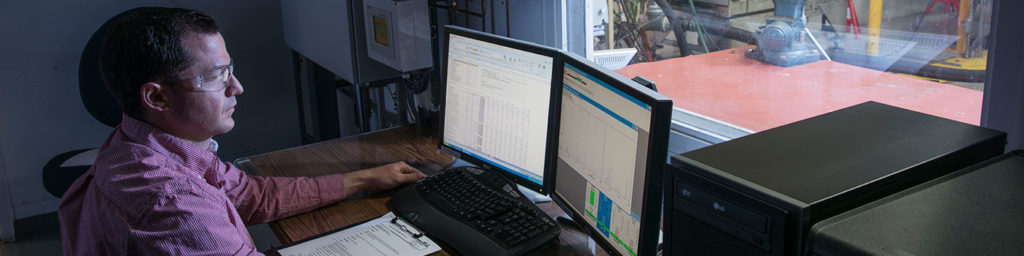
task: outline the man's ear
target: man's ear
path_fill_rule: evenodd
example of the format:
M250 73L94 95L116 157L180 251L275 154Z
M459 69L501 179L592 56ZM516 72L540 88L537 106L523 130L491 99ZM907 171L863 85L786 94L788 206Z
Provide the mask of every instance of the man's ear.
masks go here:
M170 105L166 94L169 93L170 88L161 84L153 82L148 82L140 87L140 91L141 103L144 108L159 112L168 110Z

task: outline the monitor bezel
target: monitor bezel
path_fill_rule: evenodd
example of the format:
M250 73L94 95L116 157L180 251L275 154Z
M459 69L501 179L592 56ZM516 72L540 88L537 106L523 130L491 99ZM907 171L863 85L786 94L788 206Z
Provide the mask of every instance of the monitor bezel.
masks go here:
M446 25L442 50L442 62L440 94L440 104L438 134L438 147L444 152L484 169L498 173L518 184L546 196L553 188L554 165L556 161L557 131L560 111L562 64L561 60L563 56L557 49L524 41L495 35L452 25ZM505 46L520 50L538 54L552 58L552 72L551 76L548 120L546 129L548 133L546 139L542 184L538 185L509 171L467 154L463 154L457 150L444 144L445 104L447 92L448 54L450 38L452 34L468 38Z
M651 106L650 136L648 140L648 158L646 162L646 174L644 180L643 204L641 216L639 244L636 253L638 255L656 255L658 251L658 238L660 229L662 205L663 173L668 159L667 155L672 108L672 100L614 72L606 69L573 53L563 52L563 64L568 64L601 80L611 86ZM565 199L556 190L556 186L552 183L551 194L552 200L573 219L577 226L584 229L583 231L592 237L601 237L600 232L584 220L586 216L570 207ZM619 254L607 240L594 238L596 242L610 254L615 255ZM560 89L562 79L558 79ZM552 176L558 176L553 173L558 170L553 170ZM554 160L557 161L557 152Z

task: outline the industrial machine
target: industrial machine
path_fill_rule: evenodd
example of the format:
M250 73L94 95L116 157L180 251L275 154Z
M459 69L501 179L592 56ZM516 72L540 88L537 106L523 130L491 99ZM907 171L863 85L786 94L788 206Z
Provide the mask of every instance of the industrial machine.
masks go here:
M427 11L427 2L421 1L365 0L363 4L365 30L369 34L365 37L369 57L401 72L408 72L431 67L432 58L430 50L431 43L430 38L429 19Z
M804 64L820 60L820 50L814 44L808 43L814 40L806 28L806 20L804 14L804 0L774 0L775 6L774 16L767 18L765 26L759 28L755 34L758 47L746 55L749 57L770 64L786 67Z
M708 51L714 47L707 47L708 41L703 39L709 35L713 35L742 42L757 43L758 47L752 51L748 52L746 56L769 64L787 67L809 63L821 59L823 50L806 28L806 19L804 15L804 0L774 0L774 14L766 19L765 24L753 33L731 25L729 19L739 16L754 14L771 9L772 5L764 1L755 1L751 0L741 1L687 0L689 7L684 4L680 9L689 11L673 11L668 1L654 0L658 11L649 18L663 14L670 20L672 30L678 35L691 31L698 34L699 43ZM675 36L682 56L689 55L686 37ZM695 10L693 2L698 2L706 6L710 4L712 12Z
M773 4L771 0L694 0L694 2L708 4L714 6L717 13L726 18L741 16L756 13L768 11L773 8Z

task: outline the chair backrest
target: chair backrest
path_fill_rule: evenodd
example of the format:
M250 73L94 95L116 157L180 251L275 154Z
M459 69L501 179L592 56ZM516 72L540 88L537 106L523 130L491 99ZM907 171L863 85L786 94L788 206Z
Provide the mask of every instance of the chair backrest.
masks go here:
M63 153L52 158L44 165L42 175L44 189L56 197L61 198L64 193L76 179L85 173L92 165L68 165L64 163L80 154L89 154L95 156L95 149L81 149Z
M125 15L141 8L134 8L120 13L109 19L96 30L93 34L83 50L79 66L79 89L81 98L84 105L88 112L97 120L109 126L113 127L119 124L121 120L122 111L117 104L116 100L106 87L101 75L99 65L99 58L101 45L112 24Z
M100 49L104 39L113 23L125 15L140 9L136 8L122 12L109 19L95 31L83 49L79 65L79 90L83 104L90 115L102 123L111 127L117 126L121 120L122 112L115 99L106 87L101 76L99 65ZM68 164L68 160L80 162L83 155L88 155L88 157L95 158L95 149L80 149L63 153L52 158L44 165L42 173L43 185L48 192L57 197L61 197L73 182L91 167L91 161L87 164L78 163Z

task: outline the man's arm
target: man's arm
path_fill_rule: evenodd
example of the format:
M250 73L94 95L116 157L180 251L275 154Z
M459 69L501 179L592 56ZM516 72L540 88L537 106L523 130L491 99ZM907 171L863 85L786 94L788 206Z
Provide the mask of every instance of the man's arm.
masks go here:
M132 255L262 255L254 246L244 225L235 225L238 221L227 202L189 191L176 194L162 200L142 219L131 230L130 235L132 239L127 243L127 254Z
M353 172L315 177L278 177L248 176L232 165L226 164L225 178L230 181L224 182L222 188L233 202L246 224L254 224L263 223L315 209L338 201L361 191L378 191L390 189L402 184L419 180L427 176L401 161L387 165Z
M345 195L348 196L361 191L368 191L373 192L391 189L399 185L417 181L426 177L425 174L403 162L396 162L390 164L368 169L343 174L345 182Z

